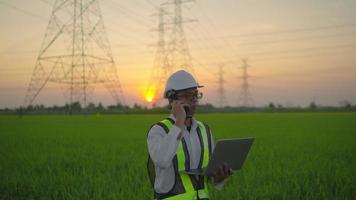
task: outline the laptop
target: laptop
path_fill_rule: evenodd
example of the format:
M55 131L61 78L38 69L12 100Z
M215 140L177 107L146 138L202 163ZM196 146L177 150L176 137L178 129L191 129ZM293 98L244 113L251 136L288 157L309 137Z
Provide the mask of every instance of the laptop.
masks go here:
M192 169L188 171L184 171L182 172L188 174L201 175L209 175L213 173L216 169L224 163L227 163L229 167L231 167L233 171L239 170L242 166L255 139L256 138L243 138L241 139L226 139L218 140L216 144L210 159L207 167L200 169Z

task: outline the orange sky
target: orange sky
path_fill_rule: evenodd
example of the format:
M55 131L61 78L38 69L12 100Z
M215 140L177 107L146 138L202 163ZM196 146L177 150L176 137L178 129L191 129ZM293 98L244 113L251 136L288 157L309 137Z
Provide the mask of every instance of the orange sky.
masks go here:
M194 19L199 22L184 25L198 81L206 87L202 90L205 94L203 102L216 104L217 100L218 64L225 63L225 86L226 105L236 105L241 79L240 59L246 56L249 60L251 79L251 91L256 105L265 105L271 101L287 105L306 105L313 100L322 104L337 105L344 99L356 103L356 13L356 1L352 0L337 1L329 0L312 1L307 0L293 1L271 0L273 1L200 0L183 6L183 16ZM144 103L144 93L150 78L155 50L154 45L157 39L157 32L152 31L157 25L157 18L150 16L156 12L152 4L158 5L165 1L143 0L121 1L104 0L100 1L105 24L107 28L107 35L109 39L127 104ZM0 4L0 21L2 29L0 33L0 107L14 107L22 104L36 59L50 16L52 0L33 0L30 4L23 0L8 0ZM54 104L64 104L64 99L56 85L47 85L35 103ZM115 103L103 87L98 87L93 97L93 101L101 101L107 104Z

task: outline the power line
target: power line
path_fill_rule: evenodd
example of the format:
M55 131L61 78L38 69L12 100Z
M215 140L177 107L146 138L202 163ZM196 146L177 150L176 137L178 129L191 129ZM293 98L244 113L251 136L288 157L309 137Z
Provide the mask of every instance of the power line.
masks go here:
M253 60L254 64L256 62L264 62L267 60L276 60L296 58L313 58L326 56L329 58L336 56L335 53L336 52L325 52L321 53L316 53L309 54L311 53L304 55L291 55L274 57L270 57L254 58ZM344 51L342 52L342 56L344 56L348 54L348 53L351 54L351 53L354 54L356 53L356 48L353 53L353 51ZM336 55L339 56L341 55Z
M348 33L344 33L329 35L323 35L311 37L295 38L288 39L282 40L273 40L261 42L243 43L237 45L235 46L246 45L258 45L262 44L279 43L287 41L298 41L314 39L322 39L334 37L343 36L353 36L356 32L346 32ZM21 54L32 53L36 52L37 54L37 50L19 50L21 51L11 52L1 52L0 55L3 54ZM204 49L213 49L222 48L221 46L209 47L205 45L204 47L200 48L196 48L192 47L191 49L195 50ZM125 44L123 45L112 45L112 48L116 48L129 47L134 45L132 44ZM133 38L128 36L124 38L129 38L136 39L138 38ZM136 52L139 53L145 53L143 52ZM123 36L125 35L117 34Z
M246 55L262 56L267 55L267 56L283 54L300 53L305 53L303 52L312 53L313 51L328 50L343 49L347 49L356 47L356 44L351 44L349 45L338 45L323 47L316 47L300 49L295 49L278 51L274 51L256 52L246 53ZM226 58L225 60L217 59L216 60L215 58L214 65L221 63L237 62L238 60L239 59L231 58ZM22 54L30 53L34 53L39 51L33 50L27 50L29 51L21 52L12 52L2 53L3 55L5 54L9 54L14 53L12 54L17 54L24 53ZM136 54L139 53L139 54L150 53L149 51L143 51L137 52L138 51L131 53L125 52L127 53L121 52L120 55ZM209 55L210 54L206 55L205 54L204 63L213 63L213 62L208 60L214 60L214 59L207 59L212 57ZM195 59L192 61L197 63L198 65L203 66L203 64ZM255 57L254 60L259 60L259 59ZM60 52L60 49L55 50ZM214 55L216 54L211 54Z
M137 23L142 25L148 28L151 26L147 24L146 23L146 22L141 19L145 19L145 17L135 13L133 11L123 7L123 6L117 3L116 1L110 0L111 4L115 7L107 6L111 9L117 9L121 11L119 13L123 14L131 19Z
M257 45L270 44L286 42L293 41L311 40L314 39L324 39L337 37L344 36L354 36L356 35L356 31L352 31L350 32L346 32L334 34L324 35L320 35L310 36L295 38L289 38L278 40L272 40L255 42L241 43L236 45L236 46L240 46Z
M117 31L113 31L117 34L115 35L119 35L125 38L130 38L137 42L140 40L140 37L134 37L133 38L132 33L136 34L140 32L139 31L129 26L125 26L125 30L127 28L131 28L129 29L134 30L128 35L123 34L122 31L123 30ZM110 2L116 5L114 6L122 10L126 8L123 8L115 2L112 1ZM121 24L116 23L117 22L113 22L111 23L115 23L116 26L117 24L117 27L122 27L128 24L119 23ZM52 5L52 3L51 3L46 0L39 0L49 5ZM123 11L126 12L122 14L126 14L125 15L132 18L132 14L131 16L126 13L130 11ZM139 20L139 18L134 17L133 21L134 20ZM107 6L108 8L113 9L111 6ZM113 30L111 29L113 28L109 27L110 30ZM142 43L143 43L142 39L141 42ZM140 23L139 21L138 23Z
M257 52L245 53L245 55L251 56L266 55L279 54L294 53L298 53L312 51L325 50L329 49L344 48L351 48L356 47L356 44L342 44L340 45L336 45L320 47L314 47L299 49L286 50L276 51Z
M203 25L202 27L200 22L200 26L195 26L194 28L190 28L191 31L197 33L196 30L200 32L198 33L201 35L207 36L211 38L212 38L210 34L210 33L211 32L206 29L203 30ZM214 54L217 58L218 56L221 61L222 64L225 58L219 54L220 53L216 50L215 46L213 46L211 42L206 42L208 43L203 43L206 49L207 49L211 48L210 49L216 52L216 54ZM191 16L192 14L194 18L197 18L195 14L191 12L190 11ZM227 45L223 47L229 46L230 45ZM193 34L196 35L198 34ZM207 17L206 18L207 20ZM205 45L206 44L208 45Z
M243 55L250 56L254 56L273 55L283 54L298 53L310 52L314 51L327 50L341 49L354 48L356 47L356 44L342 44L338 45L329 46L319 47L315 47L299 49L294 49L277 51L273 51L255 52L248 52ZM228 58L227 57L226 62L236 62L240 59L235 59L236 55L234 58ZM206 61L210 59L205 59ZM220 60L216 61L219 62Z
M52 6L52 3L46 0L39 0L42 2L51 6Z
M206 13L202 7L199 3L198 1L198 8L200 11L204 16L204 17L210 25L210 27L214 29L214 30L218 30L218 29L213 21L210 16L206 14ZM226 38L220 38L220 40L224 45L225 46L229 47L232 50L234 50L234 48L231 44L231 43L228 42L224 39Z
M341 33L325 35L321 35L308 37L292 38L285 39L279 40L272 40L259 42L241 43L235 46L250 45L258 45L265 44L278 43L290 41L298 41L314 39L322 39L334 37L345 36L354 36L354 33L356 32L344 32L346 33ZM117 34L121 36L126 36L124 38L129 38L134 39L135 42L137 42L141 39L137 37L132 37L132 35L123 35L122 32L123 31L114 31L119 33ZM214 49L221 48L223 47L215 46L211 46L211 49L216 50ZM33 52L37 52L36 50L32 50ZM29 50L25 52L32 52ZM199 48L191 48L194 49L194 50ZM227 46L223 46L224 48ZM20 52L23 53L25 53L24 52ZM205 48L207 47L206 45Z
M150 0L145 0L144 2L148 3L150 5L156 9L159 9L159 6L154 3Z
M265 32L248 33L244 34L234 34L232 35L218 36L223 38L236 37L248 37L255 36L268 35L285 34L301 32L317 31L322 30L332 30L336 29L345 28L356 27L356 24L338 24L340 25L322 26L308 28L292 29L287 29L275 31Z
M48 21L48 19L44 17L28 11L13 5L6 2L0 1L0 4L7 7L12 8L12 9L27 15L30 16L43 20Z

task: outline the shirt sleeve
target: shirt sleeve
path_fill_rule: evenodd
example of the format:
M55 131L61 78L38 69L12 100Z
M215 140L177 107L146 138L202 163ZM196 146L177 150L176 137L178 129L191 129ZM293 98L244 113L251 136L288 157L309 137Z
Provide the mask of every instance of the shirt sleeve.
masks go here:
M172 160L176 153L180 139L178 139L179 133L181 132L181 128L178 127L174 125L167 134L163 128L158 125L154 125L149 131L147 141L149 154L155 164L156 165L161 168L167 168L171 166L172 164Z

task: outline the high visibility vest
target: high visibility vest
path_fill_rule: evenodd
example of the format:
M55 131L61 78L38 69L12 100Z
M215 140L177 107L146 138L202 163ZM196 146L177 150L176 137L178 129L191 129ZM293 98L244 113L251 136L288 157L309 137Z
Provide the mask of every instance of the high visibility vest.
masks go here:
M172 161L173 163L175 174L175 182L172 188L169 192L162 194L154 191L154 198L157 199L182 200L199 200L208 199L209 197L207 186L208 177L201 176L189 175L183 172L190 170L190 158L185 140L182 138L178 145L177 152ZM198 121L197 124L198 124L197 131L200 143L201 151L199 166L198 168L202 168L207 167L212 150L211 149L211 133L209 127L201 122ZM152 160L149 155L147 166L150 179L153 188L154 185L155 173L154 165ZM167 134L174 124L174 122L172 119L168 118L156 124L163 128Z

